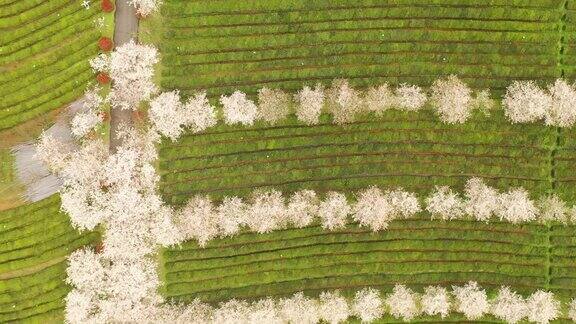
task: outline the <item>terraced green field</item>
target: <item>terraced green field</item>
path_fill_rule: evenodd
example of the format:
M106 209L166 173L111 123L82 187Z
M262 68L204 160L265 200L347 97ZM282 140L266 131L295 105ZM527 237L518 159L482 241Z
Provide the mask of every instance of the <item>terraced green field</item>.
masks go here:
M556 192L564 199L575 202L576 192L576 131L571 129L572 130L563 130L560 132L558 148L554 155L554 169L555 173L554 177L556 181Z
M562 42L561 60L563 73L567 78L572 78L576 77L576 44L573 42L576 38L576 1L572 0L569 0L565 2L566 11L564 31Z
M89 244L93 244L98 238L98 233L80 234L70 226L68 216L59 212L60 202L58 196L53 196L42 201L6 211L0 212L0 322L61 322L63 318L64 298L70 289L65 283L66 256L79 247Z
M554 288L558 295L564 297L574 297L576 294L576 234L576 226L564 227L556 226L551 229L550 234L550 261L551 265L550 272L550 286Z
M192 1L165 0L157 42L163 55L161 84L164 89L181 89L185 95L204 88L212 98L238 89L252 95L262 86L281 88L292 92L312 82L330 83L334 78L347 78L359 89L387 81L393 85L404 82L427 86L442 75L456 74L474 88L489 87L497 99L513 80L530 79L545 83L559 77L574 77L576 2L571 0L507 1L499 0L462 2L453 0L289 1ZM289 193L304 188L324 192L337 189L352 197L353 192L374 184L383 187L401 186L425 196L436 185L449 185L460 191L468 178L477 176L503 191L517 185L526 188L534 198L554 191L571 204L575 202L576 132L533 124L512 126L499 107L488 116L476 115L464 125L442 125L429 109L417 113L387 112L381 119L367 114L351 125L335 126L326 115L320 125L310 127L297 122L294 117L275 126L258 124L250 128L220 125L202 134L188 134L175 143L164 141L160 150L161 191L166 201L179 206L194 194L207 194L217 200L227 195L245 196L257 188L273 188ZM418 290L430 284L453 285L475 280L490 291L505 284L524 294L540 289L549 289L566 301L576 293L575 227L494 223L429 221L423 212L418 219L393 222L389 230L377 233L352 225L338 232L325 232L317 225L302 229L290 229L263 235L244 233L236 237L216 240L203 249L193 242L163 252L164 295L179 301L189 301L197 297L214 303L232 298L257 298L270 295L282 296L301 291L314 295L323 290L339 288L349 295L364 286L378 287L387 293L395 283L404 283Z
M326 115L321 125L312 127L304 126L292 120L275 127L260 125L250 128L220 126L203 134L186 136L176 143L165 141L161 149L162 191L167 201L179 206L194 194L208 194L217 199L227 195L246 196L256 188L275 188L288 193L306 187L319 191L338 190L348 193L376 184L383 187L398 186L426 195L435 185L444 184L461 190L468 177L479 176L495 187L506 190L513 186L524 186L534 198L553 191L572 204L575 200L573 131L534 125L511 125L498 110L489 117L476 115L472 122L455 126L440 124L429 110L417 113L390 112L381 119L367 118L346 126L332 125ZM420 219L394 222L388 230L377 233L353 226L339 232L327 232L316 226L304 229L291 229L263 235L245 233L235 238L215 240L204 249L189 241L182 248L166 249L163 254L166 296L184 302L198 297L213 303L229 299L288 295L301 290L314 295L323 290L338 288L351 295L361 287L374 286L388 293L396 283L404 283L418 290L433 284L450 285L475 280L492 292L501 285L508 285L525 295L539 288L553 291L566 302L576 294L576 227L490 223L429 221L430 216L423 213ZM386 316L382 322L395 322ZM454 316L453 321L464 320Z
M418 290L427 285L446 285L461 284L473 279L491 291L501 285L508 285L523 293L529 293L540 288L549 289L565 300L574 295L576 288L575 265L573 259L576 252L573 235L575 228L558 227L549 232L547 227L539 225L516 226L502 223L487 224L463 221L443 222L416 219L393 222L388 230L377 233L354 226L335 232L327 232L316 226L300 229L290 229L262 235L245 233L236 237L212 242L205 248L200 248L194 243L187 243L181 248L165 250L163 254L167 296L186 301L197 297L213 302L234 298L257 298L270 295L279 296L288 295L298 291L314 294L326 289L340 289L348 295L365 286L377 287L388 292L397 283L404 283Z
M92 80L94 76L87 61L99 53L97 42L102 33L95 25L94 21L101 12L99 1L93 0L89 11L81 6L81 1L59 0L42 1L38 0L23 0L19 1L3 0L0 4L0 98L0 130L9 128L63 106L71 102L83 93L87 83Z
M162 87L170 89L180 89L187 93L204 88L213 96L239 89L251 94L264 85L291 90L299 89L303 83L321 82L328 83L335 78L349 78L354 85L366 86L387 81L394 84L404 82L427 85L442 75L457 74L473 87L491 87L497 95L514 79L552 80L564 74L573 76L574 50L574 21L576 5L573 0L501 0L479 1L437 0L369 0L358 2L326 0L314 1L299 0L199 1L166 0L162 10L162 23L158 25L160 36L157 42L163 54Z
M476 279L485 286L508 284L521 290L530 290L547 285L546 261L548 252L546 230L538 226L513 226L502 224L487 225L462 222L441 223L423 220L393 222L387 231L374 233L367 229L352 227L337 232L327 232L316 226L303 229L291 229L263 235L245 234L211 243L203 250L192 243L185 245L182 250L177 249L165 251L167 295L185 299L200 297L209 301L221 301L232 297L253 298L269 295L287 295L298 291L317 292L321 290L337 288L353 292L364 286L372 286L390 290L398 281L418 288L430 284L450 285Z
M441 124L431 111L408 113L390 111L382 118L367 117L350 125L340 126L331 124L327 115L321 125L311 127L302 125L293 119L278 126L259 126L247 128L232 127L223 125L202 134L187 136L174 143L167 140L161 148L162 191L167 201L178 205L194 194L205 193L217 198L227 195L245 196L256 188L272 187L288 193L305 187L319 191L337 190L350 193L375 184L383 187L400 186L425 195L436 185L449 185L460 190L469 177L478 176L484 178L492 185L504 190L512 186L523 186L534 195L540 195L552 190L554 183L552 158L558 135L556 129L535 125L511 125L498 110L489 117L477 116L473 121L460 126ZM573 190L573 186L566 183L565 190ZM567 165L564 171L569 172L572 167Z

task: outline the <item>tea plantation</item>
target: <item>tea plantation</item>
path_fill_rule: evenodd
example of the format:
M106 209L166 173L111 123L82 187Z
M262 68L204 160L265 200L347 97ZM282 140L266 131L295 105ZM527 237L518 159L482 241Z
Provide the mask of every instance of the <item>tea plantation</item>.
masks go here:
M73 251L82 246L95 243L100 235L96 233L80 234L70 226L68 216L60 212L60 200L56 195L41 201L14 209L0 212L0 322L20 322L24 321L39 322L54 322L63 320L64 298L70 289L65 283L66 257Z
M25 0L21 1L3 0L0 4L0 98L0 130L9 128L58 108L62 107L81 96L87 84L94 76L87 61L98 54L98 40L102 33L95 25L95 20L101 11L96 0L91 1L90 9L83 8L80 1L60 0L43 1L39 0Z
M218 96L240 90L255 98L256 91L264 86L295 92L304 85L329 84L334 78L346 78L359 89L387 82L394 85L404 82L426 86L443 75L456 74L474 88L490 88L496 100L513 80L532 79L543 85L557 78L574 76L575 1L551 0L525 1L455 1L451 0L287 1L188 1L166 0L155 33L163 56L160 82L164 90L180 89L185 96L204 88L215 103ZM320 125L305 126L293 117L274 126L258 123L252 127L220 125L201 134L188 134L176 142L164 141L160 151L161 192L166 201L178 206L195 194L207 194L217 200L230 195L246 196L256 188L275 188L288 194L304 187L322 193L332 190L344 191L353 200L353 193L374 184L384 188L400 186L424 196L436 185L449 185L460 192L469 177L482 177L489 184L502 190L521 185L535 198L553 192L572 204L576 193L574 131L535 124L511 125L499 106L488 116L478 114L462 126L442 124L429 108L417 113L390 111L378 118L367 114L345 127L332 124L330 116L323 116ZM565 301L576 292L574 227L457 221L451 222L430 221L427 213L422 213L414 220L394 221L388 230L376 233L354 225L335 232L325 232L317 225L265 234L244 233L235 237L215 240L202 249L194 242L163 251L164 295L181 302L199 298L214 303L232 298L257 298L265 296L285 296L301 290L312 295L328 289L340 289L349 296L361 287L372 286L387 292L397 283L404 283L419 291L425 286L435 284L448 286L476 280L492 294L499 285L507 285L525 295L537 289L550 289Z

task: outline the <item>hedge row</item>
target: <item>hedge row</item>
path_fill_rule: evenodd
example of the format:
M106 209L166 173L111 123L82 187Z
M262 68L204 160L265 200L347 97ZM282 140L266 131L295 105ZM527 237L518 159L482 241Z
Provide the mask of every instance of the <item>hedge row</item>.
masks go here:
M491 117L476 116L474 121L463 125L448 125L436 123L432 111L424 110L408 117L403 112L389 111L382 117L368 116L353 124L341 126L330 124L327 115L319 126L310 127L299 124L292 118L276 126L262 125L245 128L221 125L203 134L189 134L176 143L165 141L160 149L161 191L169 202L180 204L194 194L206 193L218 200L226 195L246 195L259 187L273 187L286 193L304 188L320 191L339 190L349 193L375 184L385 187L397 186L426 195L436 185L449 185L460 191L465 181L472 176L486 177L490 184L502 190L507 190L511 186L522 186L537 197L552 190L552 164L550 158L557 139L556 130L535 125L512 125L506 121L501 111L494 111Z
M546 287L548 271L546 267L548 249L547 230L544 226L532 225L519 227L507 224L479 224L462 221L455 223L440 223L424 220L394 221L386 232L374 233L352 226L339 232L326 232L317 226L301 229L286 230L261 235L245 233L239 236L210 242L206 248L200 248L192 241L181 247L164 250L163 255L166 286L165 294L178 300L188 300L198 297L212 302L232 298L251 298L270 295L287 295L300 290L310 291L337 288L352 290L362 286L380 286L389 287L396 282L417 286L445 283L454 283L477 280L490 287L504 283L520 290L530 287Z

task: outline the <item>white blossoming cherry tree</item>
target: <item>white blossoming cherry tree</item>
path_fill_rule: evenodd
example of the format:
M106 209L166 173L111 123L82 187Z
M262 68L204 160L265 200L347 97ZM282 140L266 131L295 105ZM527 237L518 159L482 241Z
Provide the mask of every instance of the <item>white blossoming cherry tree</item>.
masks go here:
M162 3L162 0L128 0L128 3L134 7L135 7L136 11L137 14L142 17L146 17L153 13L159 9Z
M157 244L168 245L178 243L183 236L172 220L174 212L163 203L157 192L159 178L153 164L157 158L156 146L162 134L173 139L180 133L166 127L172 117L187 109L206 110L203 124L211 123L212 109L201 97L194 98L186 105L181 105L178 93L166 93L156 97L157 90L152 80L153 66L157 61L157 50L152 47L129 42L108 55L102 55L91 62L95 70L108 72L113 82L110 92L104 99L90 93L87 103L91 112L97 112L107 101L113 108L139 110L143 103L150 102L153 121L150 126L123 127L117 135L121 144L112 154L102 138L94 137L82 137L93 127L92 123L76 127L80 146L76 150L59 142L48 135L42 135L38 144L38 155L63 182L60 192L63 211L69 215L72 225L79 230L92 230L100 225L104 232L103 252L97 254L89 250L76 251L69 259L68 280L73 289L66 299L66 319L70 322L109 322L113 321L130 322L147 320L155 317L162 299L158 293L159 282L154 256ZM175 124L180 127L193 125L196 130L204 128L193 123L198 119L183 118L184 122ZM83 125L76 117L72 124Z

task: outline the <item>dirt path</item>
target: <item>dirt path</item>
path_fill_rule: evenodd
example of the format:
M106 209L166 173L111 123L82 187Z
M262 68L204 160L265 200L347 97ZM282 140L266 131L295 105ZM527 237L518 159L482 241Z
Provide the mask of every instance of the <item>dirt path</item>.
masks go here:
M138 19L136 15L135 8L129 5L126 0L117 0L116 3L114 39L115 46L120 46L128 42L132 39L137 40L138 38ZM110 149L113 153L120 144L120 142L115 135L122 124L132 125L132 116L131 111L128 110L112 109L110 116Z
M36 152L35 141L31 141L16 145L12 149L12 153L15 158L16 179L25 186L25 190L24 197L26 201L33 202L41 200L50 196L58 191L61 185L61 181L49 171L41 161L35 157ZM56 123L45 131L59 141L71 145L75 145L74 139L71 133L70 124L71 117L77 112L81 110L84 102L83 97L69 105L67 109L58 116Z

